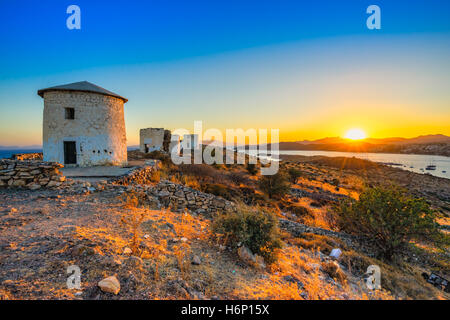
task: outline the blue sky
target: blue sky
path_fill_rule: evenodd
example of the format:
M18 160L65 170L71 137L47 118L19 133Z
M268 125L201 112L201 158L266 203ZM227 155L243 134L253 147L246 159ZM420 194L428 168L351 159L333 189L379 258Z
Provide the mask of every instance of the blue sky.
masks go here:
M284 139L319 138L323 135L338 135L352 123L342 123L330 132L320 132L321 120L331 124L326 115L346 106L361 103L361 115L352 120L358 126L374 110L388 106L402 110L416 108L422 112L433 110L437 118L425 118L433 126L416 125L413 118L404 126L399 126L406 136L445 130L444 120L450 120L448 85L450 42L450 1L443 0L419 1L362 1L356 0L336 1L116 1L0 1L0 39L2 46L0 53L0 129L0 144L41 144L42 101L36 94L37 89L77 81L87 80L127 97L130 101L125 105L129 144L137 143L138 128L155 126L173 129L180 126L190 129L194 120L205 120L207 127L234 127L279 126ZM381 7L382 30L366 29L366 9L371 3ZM66 25L66 7L76 3L81 9L81 30L67 30ZM402 133L386 126L375 125L367 129L374 137ZM361 99L342 95L342 78L361 93ZM363 101L372 88L378 89L383 99ZM385 78L398 80L387 86L383 85ZM330 92L332 98L324 101L322 92ZM362 87L361 79L376 79ZM419 88L412 92L413 102L407 88Z

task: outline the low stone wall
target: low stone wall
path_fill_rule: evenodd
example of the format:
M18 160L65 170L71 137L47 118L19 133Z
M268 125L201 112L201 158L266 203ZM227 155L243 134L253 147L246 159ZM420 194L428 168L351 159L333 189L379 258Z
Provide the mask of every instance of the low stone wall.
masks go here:
M183 185L173 183L169 181L164 180L150 190L150 191L153 196L157 197L163 207L170 207L174 210L183 210L186 208L200 214L220 212L229 212L236 211L236 207L234 203L214 195L201 192Z
M331 192L326 190L322 190L319 192L310 192L303 189L293 188L291 188L291 194L296 197L307 197L321 203L336 202L337 202L343 199L347 199L350 198L346 195Z
M22 187L34 190L44 187L50 188L60 186L65 180L65 178L59 170L63 165L54 162L32 161L27 161L9 160L5 159L0 161L0 187Z
M320 228L316 227L313 227L291 221L286 219L280 218L279 221L279 226L293 235L297 237L304 233L310 233L320 235L328 236L337 238L341 240L346 244L350 246L357 240L362 240L357 237L344 233L334 231Z
M12 160L22 161L27 160L43 160L43 154L42 152L40 153L27 153L13 154L11 157Z
M150 184L154 182L154 174L157 170L161 168L161 162L158 160L147 160L145 166L137 167L126 175L118 178L113 181L113 184L120 185L146 184Z
M113 181L113 184L120 185L144 184L148 184L151 183L151 177L153 173L153 168L149 166L148 167L146 166L147 167L142 167L132 171L126 175L118 178Z

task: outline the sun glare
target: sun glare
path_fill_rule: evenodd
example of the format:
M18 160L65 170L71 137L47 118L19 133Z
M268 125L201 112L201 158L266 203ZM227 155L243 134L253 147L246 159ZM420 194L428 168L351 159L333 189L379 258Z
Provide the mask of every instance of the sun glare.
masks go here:
M366 134L363 130L355 128L347 131L345 135L345 138L353 140L359 140L364 139L366 138Z

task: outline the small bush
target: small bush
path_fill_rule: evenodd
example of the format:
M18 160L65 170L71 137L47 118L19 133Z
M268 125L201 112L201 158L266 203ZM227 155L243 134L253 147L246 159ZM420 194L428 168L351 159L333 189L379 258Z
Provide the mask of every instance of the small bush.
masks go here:
M290 190L290 186L286 178L282 173L279 172L273 175L266 175L261 177L259 181L259 185L260 189L272 199L275 198L280 198L286 194Z
M158 170L153 170L151 173L150 178L149 178L151 182L155 183L159 183L161 179L161 172Z
M225 244L236 249L241 245L245 245L254 253L262 256L267 263L272 263L276 261L277 253L277 249L281 249L282 245L278 228L276 216L273 213L256 211L241 210L235 213L230 213L216 218L213 224L213 232L223 236Z
M118 197L125 209L134 209L137 207L146 205L148 201L148 196L146 193L142 192L138 192L133 190L133 191L126 192L122 194Z
M296 184L298 179L301 175L301 171L295 168L290 168L288 171L288 176L289 180L292 184Z
M322 267L323 271L329 275L329 276L344 285L347 279L347 278L346 274L342 271L338 264L334 261L328 261L326 262L322 262Z
M241 198L242 200L245 204L250 206L258 204L263 205L267 204L267 202L264 195L260 193L257 193L255 189L251 187L240 187L239 190L242 196Z
M206 184L204 191L206 193L214 194L214 195L222 197L228 200L232 200L233 198L233 190L222 184Z
M205 164L183 164L178 166L181 173L186 176L191 176L196 178L200 184L207 182L211 182L220 183L224 181L226 174L220 171L209 165Z
M336 247L341 247L341 248L345 245L338 240L326 236L309 233L303 233L300 237L296 238L292 238L289 242L304 249L315 251L319 251L327 255L329 255L332 249Z
M286 210L290 212L300 218L306 216L311 216L312 214L309 209L303 206L299 205L292 204L292 205L286 207Z
M246 167L246 169L250 175L256 175L256 174L258 171L257 166L254 164L248 163Z
M329 183L332 185L336 187L338 187L340 183L339 179L335 178Z
M392 187L377 187L364 190L361 194L358 201L352 199L342 202L338 208L338 222L343 230L372 239L380 257L390 260L398 253L408 245L411 240L432 240L437 241L441 236L435 221L435 215L424 199L411 198L406 192L400 189Z
M172 161L170 155L166 153L159 151L156 150L145 154L144 157L144 158L149 159L153 159L160 160L163 165L171 165L172 163Z
M247 185L251 182L250 181L247 175L243 172L239 172L233 171L228 174L228 178L229 178L231 182L238 186L242 184L243 185Z

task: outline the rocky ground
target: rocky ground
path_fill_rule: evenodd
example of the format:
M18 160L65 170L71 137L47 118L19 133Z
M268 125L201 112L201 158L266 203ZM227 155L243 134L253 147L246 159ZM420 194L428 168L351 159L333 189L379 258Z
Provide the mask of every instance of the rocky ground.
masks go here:
M357 168L343 168L315 159L286 159L282 166L298 166L305 173L293 187L285 206L300 205L308 209L311 214L299 219L281 204L280 217L294 224L294 229L303 225L309 226L298 233L283 227L282 239L285 244L276 263L270 266L251 264L251 253L235 252L221 244L211 233L211 223L215 213L202 208L211 205L216 198L176 182L154 180L136 185L114 184L103 179L92 183L68 179L60 187L49 190L0 189L0 298L5 299L395 299L448 299L447 294L427 283L420 274L433 271L447 276L448 256L443 264L433 264L421 253L405 257L400 265L387 265L333 231L327 216L330 209L329 202L344 197L357 197L363 185L361 176L381 171L392 180L403 182L414 192L425 195L435 207L442 211L442 223L447 224L449 183L438 179L411 177L394 169L366 168L363 173ZM364 276L367 266L372 264L381 265L383 290L373 291L366 289ZM81 288L72 290L67 287L67 267L77 265L81 272ZM340 248L342 254L337 262L329 256L332 248ZM220 211L230 204L228 200L214 204L215 211ZM134 201L128 195L145 194L144 203Z
M257 270L247 265L226 248L215 243L210 239L208 219L188 213L174 213L168 210L152 210L136 208L125 208L115 192L107 191L81 195L60 194L56 191L1 190L0 237L0 294L3 299L209 299L284 298L292 299L325 298L345 299L370 297L358 285L359 278L352 279L353 284L341 284L321 270L321 264L332 260L325 255L289 245L283 249L282 262L275 270ZM129 247L132 234L120 223L123 213L132 214L144 214L139 257L131 254ZM67 289L67 267L75 265L81 269L81 289ZM115 276L121 286L117 295L102 291L97 283L110 276Z

